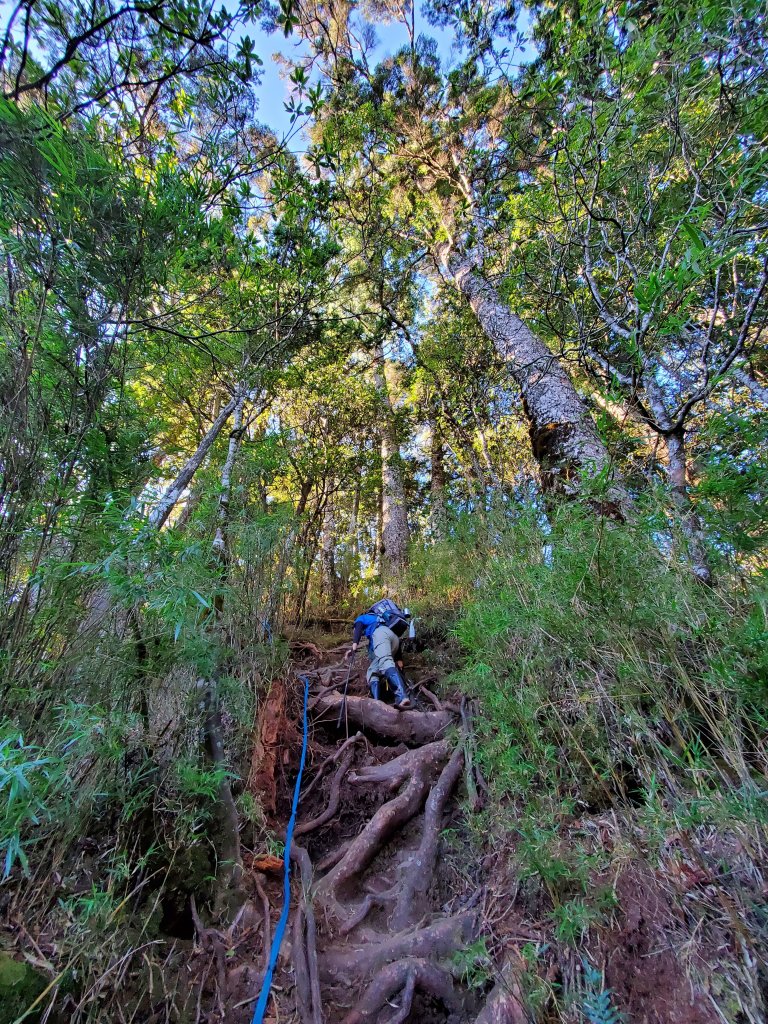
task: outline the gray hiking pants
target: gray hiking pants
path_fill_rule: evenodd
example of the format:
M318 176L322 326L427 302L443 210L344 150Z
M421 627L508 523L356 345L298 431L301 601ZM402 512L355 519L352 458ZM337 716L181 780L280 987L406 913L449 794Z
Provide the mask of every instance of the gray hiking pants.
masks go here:
M385 625L379 625L372 635L372 659L368 668L366 676L368 682L375 675L384 675L389 668L395 668L395 658L399 650L400 640L394 632Z

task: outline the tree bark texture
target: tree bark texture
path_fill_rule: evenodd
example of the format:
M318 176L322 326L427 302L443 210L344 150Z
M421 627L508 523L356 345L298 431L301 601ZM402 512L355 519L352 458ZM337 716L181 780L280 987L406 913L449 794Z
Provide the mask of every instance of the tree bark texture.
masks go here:
M692 570L697 579L705 583L710 583L712 579L703 538L703 532L700 521L691 503L687 480L687 459L685 437L686 428L684 423L674 426L661 390L655 378L652 367L648 367L641 379L651 412L662 434L667 451L667 474L672 501L679 519L680 525L688 543L688 552Z
M373 377L380 396L382 415L381 450L382 464L382 494L381 571L385 584L394 586L404 573L407 563L407 550L410 537L407 516L404 474L391 398L391 373L387 374L387 364L381 347L379 347Z
M334 498L332 493L327 497L323 515L321 539L322 579L322 593L326 604L332 607L338 602L339 590L335 556L337 537L337 529ZM333 491L333 482L332 479L329 483L329 489Z
M540 467L544 489L578 497L582 472L594 477L605 472L609 478L607 499L617 514L629 508L630 500L585 404L559 359L509 308L491 284L474 269L473 261L449 259L446 254L443 264L455 286L469 303L479 324L509 368L522 393L524 411L528 420L532 451Z

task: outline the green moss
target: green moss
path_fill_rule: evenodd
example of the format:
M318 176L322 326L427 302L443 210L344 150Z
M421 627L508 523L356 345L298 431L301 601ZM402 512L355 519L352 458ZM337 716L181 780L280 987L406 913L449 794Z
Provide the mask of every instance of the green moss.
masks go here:
M45 989L48 982L45 976L29 965L15 960L6 953L0 953L0 1024L11 1024L28 1009ZM39 1013L35 1012L25 1019L32 1023L39 1019Z

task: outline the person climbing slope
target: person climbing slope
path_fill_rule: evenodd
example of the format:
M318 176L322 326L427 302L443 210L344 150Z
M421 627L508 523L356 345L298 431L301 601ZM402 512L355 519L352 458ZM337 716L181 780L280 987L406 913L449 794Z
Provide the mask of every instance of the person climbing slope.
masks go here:
M410 614L407 609L401 611L395 603L387 598L375 603L368 611L358 616L354 623L352 645L345 657L353 658L363 635L367 636L370 663L366 676L372 697L377 700L382 699L381 682L382 677L389 683L395 695L395 708L405 709L411 706L400 671L404 667L400 652L400 640L410 628Z

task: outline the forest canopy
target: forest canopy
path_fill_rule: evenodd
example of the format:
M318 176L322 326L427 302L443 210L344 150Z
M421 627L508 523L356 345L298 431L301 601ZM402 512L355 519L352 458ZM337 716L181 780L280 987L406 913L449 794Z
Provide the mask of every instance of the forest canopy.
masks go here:
M18 0L4 5L0 25L0 1021L250 1021L279 888L271 889L250 862L281 855L301 741L297 667L313 661L315 701L335 680L328 655L350 637L351 620L383 594L410 606L419 620L414 655L424 684L413 715L448 715L453 730L439 736L440 778L423 784L425 850L430 812L454 868L435 885L456 911L474 899L482 917L454 950L424 949L381 970L394 986L342 1000L312 974L314 924L309 879L331 847L294 855L305 886L291 949L306 943L307 993L292 966L273 995L275 1013L300 1021L755 1022L766 1019L768 921L764 911L768 726L768 37L764 5L753 0ZM389 917L392 933L429 925L422 898L407 887ZM343 855L318 883L326 921L341 917ZM279 117L265 84L274 49L286 97ZM663 949L680 951L655 977L634 968ZM338 953L320 924L320 978ZM279 747L264 790L264 754ZM378 779L371 762L343 771Z

